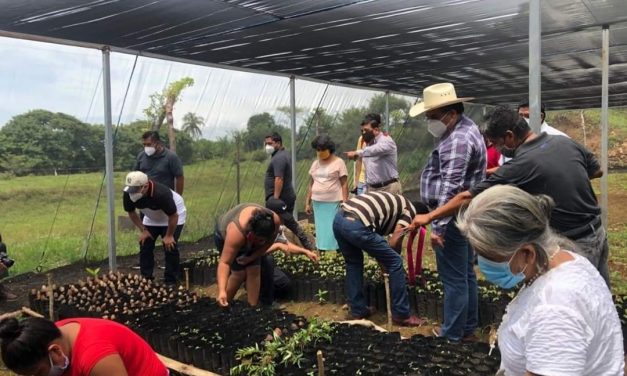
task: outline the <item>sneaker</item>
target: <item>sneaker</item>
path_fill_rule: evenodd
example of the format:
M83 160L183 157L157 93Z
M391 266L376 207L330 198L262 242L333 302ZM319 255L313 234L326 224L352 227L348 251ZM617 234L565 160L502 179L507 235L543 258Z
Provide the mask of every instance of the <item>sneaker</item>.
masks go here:
M376 312L376 308L372 306L368 306L370 307L366 307L366 312L362 314L358 315L352 314L350 311L347 316L347 319L352 320L359 320L368 318L371 316Z
M392 320L394 324L400 326L413 327L417 327L421 326L426 323L426 320L416 317L418 316L411 315L411 316L405 319L401 319L393 318Z

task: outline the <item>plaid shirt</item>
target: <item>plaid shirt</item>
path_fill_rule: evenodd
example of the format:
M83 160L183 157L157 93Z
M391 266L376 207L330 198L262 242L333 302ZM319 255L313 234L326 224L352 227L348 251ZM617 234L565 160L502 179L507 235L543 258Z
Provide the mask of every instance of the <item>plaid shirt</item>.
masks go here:
M421 199L430 209L434 209L445 204L458 193L468 190L472 186L480 182L485 178L485 174L487 162L485 142L476 124L468 117L464 115L453 130L444 134L437 143L435 148L432 152L421 176ZM446 227L453 217L447 217L432 221L432 231L441 236L445 235Z

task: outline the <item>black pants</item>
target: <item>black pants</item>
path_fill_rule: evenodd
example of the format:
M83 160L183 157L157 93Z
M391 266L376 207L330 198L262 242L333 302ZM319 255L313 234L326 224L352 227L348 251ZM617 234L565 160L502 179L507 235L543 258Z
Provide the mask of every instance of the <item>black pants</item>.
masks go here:
M281 196L281 198L285 203L287 207L285 212L279 215L281 218L283 224L295 234L305 249L314 250L315 246L311 243L309 239L294 217L293 213L295 205L295 197L293 198L283 199Z
M159 236L164 237L167 231L167 226L144 226L150 233L152 237L145 240L143 245L140 245L140 271L142 276L152 279L154 266L154 252L156 240ZM176 283L180 275L180 257L178 247L178 240L183 229L184 225L178 225L175 230L173 236L176 243L170 251L164 249L165 255L165 262L164 283Z
M275 266L273 256L271 255L266 255L261 258L261 287L259 300L262 305L271 305L276 297L286 296L289 292L290 282L289 277L279 268Z

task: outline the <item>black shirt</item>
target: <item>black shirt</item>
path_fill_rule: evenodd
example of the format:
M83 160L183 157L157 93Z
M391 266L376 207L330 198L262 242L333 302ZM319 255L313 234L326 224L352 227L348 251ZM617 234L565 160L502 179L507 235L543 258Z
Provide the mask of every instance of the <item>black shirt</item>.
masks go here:
M183 166L181 160L176 154L165 148L161 151L149 157L143 150L138 155L134 170L143 172L147 174L149 179L165 185L173 190L175 189L174 182L177 177L183 176Z
M584 226L597 218L601 212L595 195L590 182L590 177L600 169L599 164L593 154L581 145L567 137L542 133L536 138L520 146L515 153L515 157L502 166L488 178L470 189L471 194L475 196L491 186L502 184L508 184L513 185L531 194L544 194L552 197L556 205L552 213L550 223L552 228L562 233Z
M274 187L275 177L283 177L283 187L279 198L284 201L288 201L295 198L295 194L292 182L291 159L289 154L285 149L281 149L272 153L272 157L266 172L264 183L266 199L274 195Z
M130 194L124 191L123 202L124 210L127 212L131 212L137 209L149 209L155 211L162 210L168 217L176 213L177 213L177 207L171 189L164 185L150 180L149 182L150 186L146 195L145 195L134 203L130 198Z
M387 235L391 233L398 224L404 227L409 226L417 212L411 202L401 195L382 191L376 191L353 197L341 205L342 210L356 214L365 226L371 226L375 232L381 235Z

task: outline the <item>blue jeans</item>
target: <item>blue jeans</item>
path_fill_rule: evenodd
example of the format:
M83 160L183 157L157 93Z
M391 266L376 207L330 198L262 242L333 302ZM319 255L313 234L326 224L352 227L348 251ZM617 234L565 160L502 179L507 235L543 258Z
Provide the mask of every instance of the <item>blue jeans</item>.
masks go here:
M382 264L389 274L391 294L392 314L395 319L407 319L410 315L410 311L405 276L401 256L391 248L387 241L380 235L374 232L360 221L353 218L345 218L341 209L335 216L333 224L333 231L346 264L346 287L348 300L351 312L355 316L362 316L368 313L365 297L363 291L363 279L364 259L362 249Z
M474 253L467 239L461 233L452 219L448 224L444 238L444 248L435 247L437 269L444 287L444 318L440 335L456 341L466 336L473 334L478 324L478 314L477 303L478 297L476 276L474 270Z

